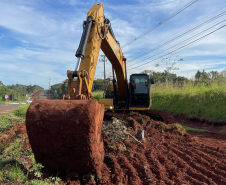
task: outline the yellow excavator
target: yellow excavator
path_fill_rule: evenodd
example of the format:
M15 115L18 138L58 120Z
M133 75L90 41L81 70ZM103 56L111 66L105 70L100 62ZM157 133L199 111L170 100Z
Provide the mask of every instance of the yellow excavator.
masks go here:
M86 21L83 22L83 32L78 49L76 53L77 63L74 71L67 70L68 82L68 90L66 95L64 95L63 100L36 100L32 102L27 112L26 119L26 124L28 137L37 162L42 163L45 167L58 170L68 171L75 170L81 172L94 171L98 172L99 167L102 165L104 157L104 147L101 135L104 113L107 110L135 110L140 111L149 109L151 105L150 84L153 83L148 74L130 74L129 83L127 78L126 63L126 59L124 56L119 43L116 39L109 20L104 15L104 5L101 3L93 6L88 12ZM91 94L100 48L111 63L116 79L114 77L111 84L107 85L107 90L105 94L105 98L99 100L99 103L92 99L92 92Z

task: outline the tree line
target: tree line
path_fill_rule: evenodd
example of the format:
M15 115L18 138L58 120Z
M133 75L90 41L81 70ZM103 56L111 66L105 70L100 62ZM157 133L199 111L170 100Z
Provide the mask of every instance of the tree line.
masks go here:
M195 84L201 83L205 83L207 85L212 84L210 83L216 82L220 83L224 81L226 78L226 69L223 70L223 71L219 73L218 71L214 71L206 72L205 70L201 71L198 70L196 73L194 78Z
M195 79L189 79L185 77L181 76L176 76L178 75L168 72L170 71L165 70L162 72L156 72L152 70L145 70L140 73L142 74L149 74L150 78L154 79L155 84L165 84L172 83L180 87L182 87L184 83L191 81L195 83L193 84L196 85L199 83L204 83L207 85L213 82L218 82L225 81L226 79L226 69L220 73L216 71L214 71L206 72L205 70L201 71L199 70L195 73L194 78ZM63 95L68 93L67 92L68 80L66 79L61 83L55 84L51 86L51 90L53 95L58 99L62 99ZM93 90L91 91L104 91L104 79L95 79L93 83Z
M9 95L9 100L13 100L12 99L16 101L26 99L24 98L27 94L30 95L39 90L43 89L43 88L37 85L23 85L19 84L13 85L9 85L5 86L0 80L0 101L6 100L4 99L4 95Z
M54 96L58 99L62 99L63 95L66 94L67 94L68 83L68 79L65 80L61 83L55 84L51 86L51 91ZM95 79L93 83L93 87L92 91L104 91L104 79Z

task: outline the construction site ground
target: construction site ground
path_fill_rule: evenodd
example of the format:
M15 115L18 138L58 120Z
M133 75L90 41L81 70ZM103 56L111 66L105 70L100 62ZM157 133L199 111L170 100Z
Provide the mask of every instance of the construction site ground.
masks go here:
M198 128L204 128L210 132L185 132L183 128L176 124L171 125L167 125L162 122L153 120L147 116L136 113L124 114L116 113L112 113L113 120L109 116L105 116L102 135L104 143L105 154L103 165L99 167L101 171L99 175L92 172L88 173L79 173L75 171L65 172L59 170L55 171L50 169L43 169L43 178L47 178L54 175L61 178L60 184L97 184L138 185L142 184L146 185L153 184L209 184L222 185L226 184L226 148L225 123L221 122L220 126L215 126L199 120L191 120L183 115L175 115L175 121L188 126ZM19 123L9 127L2 133L0 133L0 142L6 147L14 140L19 139L22 146L20 150L21 154L27 151L30 147L26 132L26 128L25 123ZM26 155L21 155L14 158L21 166L30 179L36 177L27 171L31 166L31 159ZM0 183L9 184L15 183L22 184L22 183L6 181ZM144 138L142 138L142 130L144 130Z

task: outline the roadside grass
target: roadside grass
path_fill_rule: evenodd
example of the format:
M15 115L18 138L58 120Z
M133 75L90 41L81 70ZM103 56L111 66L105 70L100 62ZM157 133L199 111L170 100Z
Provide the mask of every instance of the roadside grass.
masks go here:
M5 102L7 101L0 101L0 104L6 104L17 103L25 103L27 101L23 100L19 101L19 100L14 101L10 100L9 99L7 103Z
M159 84L153 85L152 90L152 105L151 110L159 110L166 111L170 113L174 113L177 114L181 113L185 114L190 117L194 117L195 116L201 118L205 118L210 120L219 121L226 121L226 82L222 82L221 84L215 83L211 83L213 84L207 86L204 84L199 84L195 86L190 82L181 87L176 86L171 84L169 84L167 88L165 84Z
M13 124L17 123L21 123L25 122L25 117L19 117L17 116L13 113L8 113L10 114L6 114L0 115L0 132L3 132L7 127L12 125Z
M29 106L29 104L25 105L20 106L18 109L13 110L13 112L12 113L0 115L0 132L2 132L8 127L16 123L21 123L25 122L26 113Z
M19 182L23 182L26 178L26 176L24 172L19 166L20 166L17 162L13 161L9 161L5 162L6 161L0 161L0 181L7 180Z
M21 106L17 109L13 110L13 112L16 116L24 118L26 117L26 113L30 105L31 104L27 104L22 106Z
M105 92L101 91L94 91L93 93L92 91L93 98L91 99L96 99L99 103L99 99L103 98L103 93Z
M209 130L203 129L199 129L191 127L185 126L181 126L188 131L193 131L206 132L211 132Z
M27 138L27 134L23 133L15 132L15 135L9 140L7 145L5 146L0 142L0 184L6 182L22 184L33 185L50 185L57 184L61 179L57 177L51 177L43 180L42 174L42 170L43 166L35 161L33 152L32 152L31 148L26 149L26 150L22 148L25 138ZM7 127L12 125L16 123L25 123L25 118L26 112L29 106L30 105L25 105L13 111L13 113L8 114L0 115L0 141L4 140L8 136L3 132ZM28 174L33 174L36 179L29 180L28 178Z

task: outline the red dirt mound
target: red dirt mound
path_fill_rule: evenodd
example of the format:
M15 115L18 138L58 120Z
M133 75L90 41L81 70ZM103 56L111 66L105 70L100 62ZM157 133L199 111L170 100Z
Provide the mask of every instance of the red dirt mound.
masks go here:
M31 95L31 99L35 99L41 94L43 90L40 90L36 92Z
M64 171L77 170L81 172L93 171L94 170L99 173L104 156L103 142L101 137L102 123L103 122L104 106L99 104L96 100L85 100L87 101L79 100L75 101L67 100L68 101L60 100L34 100L31 104L27 112L26 119L26 124L29 141L35 156L36 161L51 169L55 169Z
M161 122L150 120L143 122L141 118L147 119L141 115L126 115L128 121L123 120L123 123L128 126L132 125L135 120L136 124L136 128L145 130L145 142L140 143L128 135L129 138L125 140L109 139L110 135L103 135L105 147L105 157L102 169L102 176L94 178L90 176L75 175L70 177L71 182L68 180L64 182L79 184L95 184L94 179L97 184L122 184L135 185L142 184L146 185L153 184L214 184L221 185L226 184L226 148L218 143L214 147L209 145L210 140L203 143L201 138L190 136L192 135L186 134L182 135L179 130L172 126L168 126ZM108 120L104 120L104 125L112 124ZM131 135L135 136L135 132L129 131L129 127L127 130ZM123 117L116 113L113 117ZM114 126L113 132L117 132Z
M22 150L26 150L31 147L30 146L27 136L27 134L26 127L24 123L17 123L11 126L6 128L6 129L2 134L0 131L0 143L1 143L5 146L6 146L13 140L17 138L15 137L19 137L21 138Z

